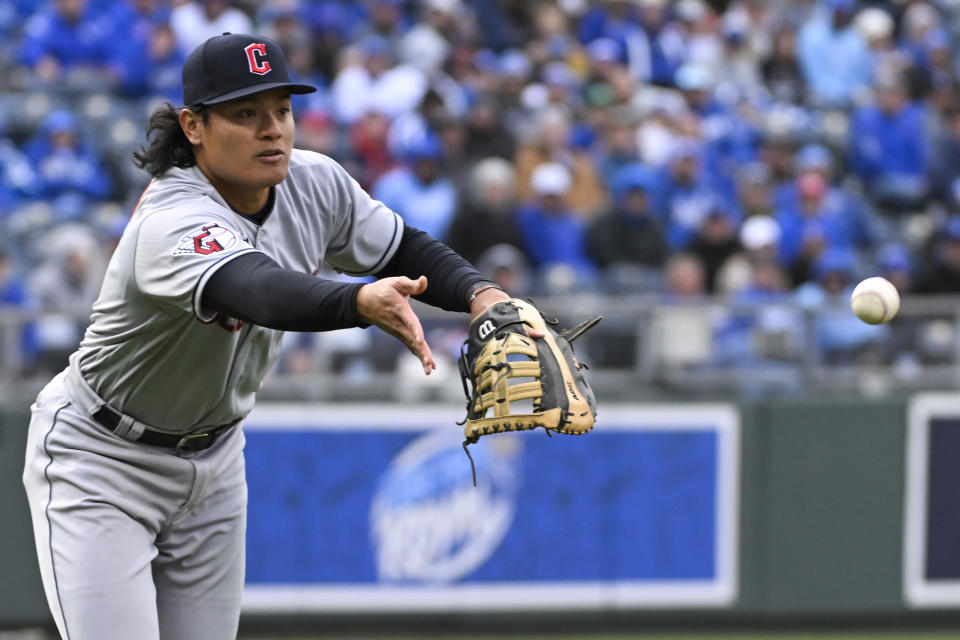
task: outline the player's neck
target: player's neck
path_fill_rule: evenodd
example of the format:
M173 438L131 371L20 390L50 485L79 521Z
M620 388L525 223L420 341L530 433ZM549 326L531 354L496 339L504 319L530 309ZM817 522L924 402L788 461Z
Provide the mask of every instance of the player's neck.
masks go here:
M265 207L269 199L271 187L252 188L248 185L220 179L198 157L197 162L197 168L201 171L211 184L232 209L243 214L254 215Z
M233 210L246 215L254 215L263 210L267 204L269 199L270 191L269 187L264 188L253 191L246 189L240 189L232 188L228 185L220 185L211 178L211 183L218 192Z

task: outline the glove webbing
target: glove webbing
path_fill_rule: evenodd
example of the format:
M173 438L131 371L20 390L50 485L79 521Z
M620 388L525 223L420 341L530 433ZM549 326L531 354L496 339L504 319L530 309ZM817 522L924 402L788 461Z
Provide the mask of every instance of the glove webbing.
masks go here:
M507 431L530 430L542 425L541 420L520 421L510 416L510 403L521 400L533 399L535 412L541 410L542 387L539 381L541 370L540 364L537 360L537 348L530 339L520 333L504 332L496 335L494 340L487 343L477 358L477 362L485 362L481 369L475 369L476 383L470 403L475 414L484 416L491 407L494 415L486 419L478 434L467 438L463 443L464 450L470 461L474 487L476 483L475 465L467 445L477 442L480 436ZM534 378L534 381L510 384L512 378ZM508 361L509 356L520 355L531 359L523 361Z
M474 411L479 414L485 414L487 409L493 407L496 418L510 414L510 402L526 399L539 400L542 396L540 384L536 381L510 385L510 378L527 377L539 379L541 372L540 364L536 360L508 362L508 356L519 355L534 359L537 355L537 349L529 340L516 333L508 333L502 338L488 344L483 351L492 350L491 356L492 364L485 365L482 370L477 371L477 394L474 403ZM480 358L484 357L482 351Z

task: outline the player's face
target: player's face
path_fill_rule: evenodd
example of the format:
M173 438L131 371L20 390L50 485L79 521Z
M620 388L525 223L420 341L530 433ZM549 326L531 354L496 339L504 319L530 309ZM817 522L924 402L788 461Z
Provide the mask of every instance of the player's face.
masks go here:
M282 89L275 89L209 107L209 121L196 123L191 127L185 127L185 132L193 145L198 166L229 204L246 213L253 213L265 204L270 188L284 180L288 170L294 137L294 124L288 91Z

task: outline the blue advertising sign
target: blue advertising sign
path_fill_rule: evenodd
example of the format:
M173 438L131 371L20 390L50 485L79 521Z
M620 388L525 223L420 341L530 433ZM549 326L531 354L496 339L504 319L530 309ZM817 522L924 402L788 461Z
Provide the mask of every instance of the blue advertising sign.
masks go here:
M960 393L924 393L911 398L908 414L906 477L904 566L904 593L907 604L918 607L955 607L960 605L960 549L957 545L960 530L960 453Z
M249 503L245 611L284 612L567 608L571 607L726 606L735 601L739 428L736 411L728 405L630 406L605 407L594 431L584 436L546 436L545 431L493 435L470 447L478 471L476 488L462 446L461 409L360 406L261 405L245 423Z

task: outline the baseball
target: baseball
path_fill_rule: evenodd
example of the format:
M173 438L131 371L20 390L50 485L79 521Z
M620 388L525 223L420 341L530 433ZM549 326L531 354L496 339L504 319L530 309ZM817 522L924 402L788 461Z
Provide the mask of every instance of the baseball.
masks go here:
M870 324L880 324L888 322L897 314L900 304L900 296L894 285L883 277L870 277L859 283L855 288L851 296L851 307L855 314L863 321Z

